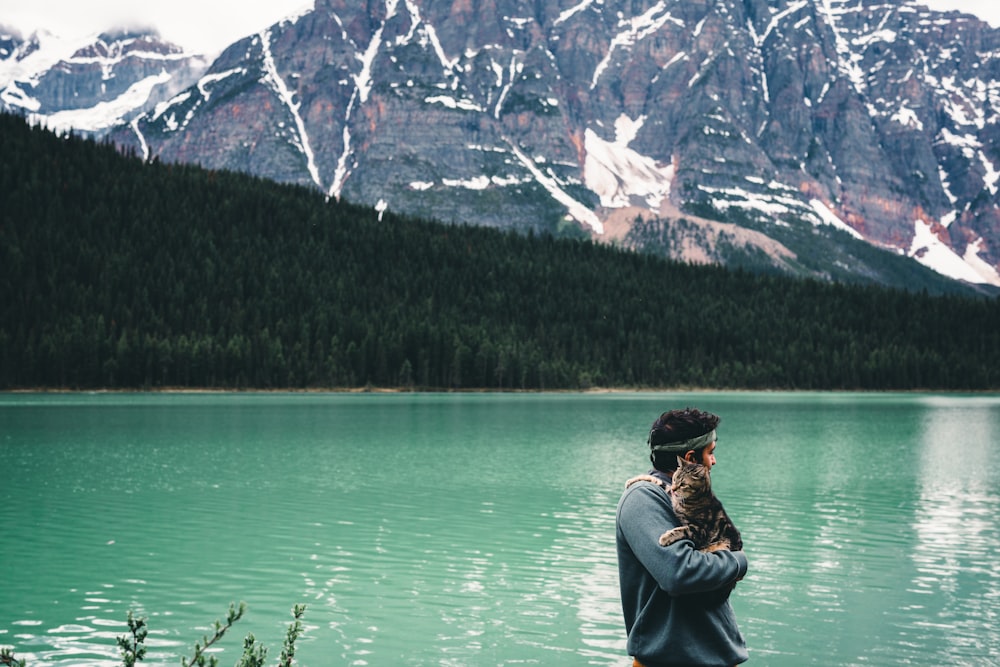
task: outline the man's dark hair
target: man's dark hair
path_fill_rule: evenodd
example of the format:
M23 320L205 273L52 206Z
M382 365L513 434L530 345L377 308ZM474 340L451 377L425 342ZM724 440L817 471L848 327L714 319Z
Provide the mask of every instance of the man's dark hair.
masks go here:
M650 431L648 443L650 447L673 442L680 442L706 434L715 429L720 421L720 417L714 414L691 408L686 408L682 410L672 410L661 414L653 424ZM683 456L684 452L651 452L650 458L655 468L664 472L671 472L677 468L677 455Z

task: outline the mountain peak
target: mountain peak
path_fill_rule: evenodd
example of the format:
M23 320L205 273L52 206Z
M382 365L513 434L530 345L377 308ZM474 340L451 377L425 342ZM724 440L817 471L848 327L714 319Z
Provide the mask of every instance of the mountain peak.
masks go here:
M65 39L41 30L26 40L12 39L9 54L0 64L0 100L5 108L27 113L32 119L58 131L74 130L89 133L102 133L117 124L126 122L194 82L208 65L202 57L186 53L180 47L162 40L157 32L135 29L118 29L86 37Z
M149 157L240 171L317 188L331 197L440 220L606 238L608 220L632 248L672 253L623 230L621 211L641 211L636 220L678 221L682 216L735 223L808 253L815 237L833 245L863 239L959 280L1000 286L999 124L1000 92L1000 32L971 16L936 13L911 0L895 3L818 0L724 2L585 0L561 7L537 0L440 3L423 0L389 0L361 5L345 0L317 0L314 9L236 42L189 86L134 119L123 118L109 137ZM828 263L803 270L819 277L840 276L841 266ZM870 270L847 266L846 274L869 275ZM695 236L671 243L699 243Z

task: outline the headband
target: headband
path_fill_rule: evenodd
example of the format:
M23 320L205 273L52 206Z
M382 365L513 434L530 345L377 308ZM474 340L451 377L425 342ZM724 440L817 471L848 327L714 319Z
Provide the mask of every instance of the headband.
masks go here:
M686 452L690 450L696 450L704 447L716 440L716 431L713 430L703 435L679 442L671 442L654 445L650 444L651 452Z

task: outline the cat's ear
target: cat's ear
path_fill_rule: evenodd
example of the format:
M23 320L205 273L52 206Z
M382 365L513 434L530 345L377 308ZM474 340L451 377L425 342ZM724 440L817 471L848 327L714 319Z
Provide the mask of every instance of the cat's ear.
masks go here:
M687 460L680 456L677 456L678 468L678 469L689 463Z

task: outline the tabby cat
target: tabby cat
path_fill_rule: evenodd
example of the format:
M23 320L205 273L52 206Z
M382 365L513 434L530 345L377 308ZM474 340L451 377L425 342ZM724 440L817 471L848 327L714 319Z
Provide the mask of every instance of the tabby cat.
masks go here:
M696 549L707 552L725 549L736 551L743 548L740 533L727 514L722 504L712 492L709 468L678 457L678 467L673 476L669 491L670 500L675 514L682 525L672 529L659 537L660 546L668 546L682 539L693 540ZM649 481L666 489L664 482L650 475L641 475L628 481L626 487L638 481Z

